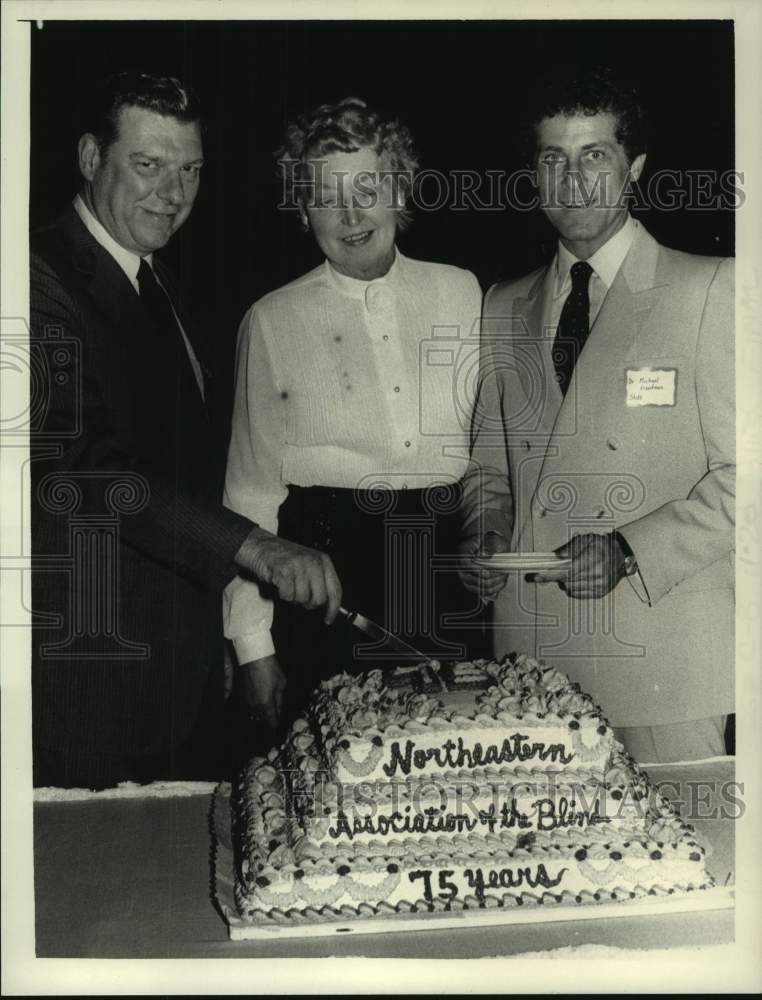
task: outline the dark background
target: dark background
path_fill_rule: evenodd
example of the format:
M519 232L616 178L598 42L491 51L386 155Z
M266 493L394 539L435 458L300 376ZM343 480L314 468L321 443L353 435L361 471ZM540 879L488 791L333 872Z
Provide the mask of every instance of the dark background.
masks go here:
M199 91L209 118L203 185L191 219L163 254L179 273L184 296L217 343L219 360L230 376L236 328L250 302L316 265L322 258L291 212L278 211L279 188L272 156L288 120L320 103L352 94L402 117L414 132L424 168L440 170L513 170L521 167L511 143L524 98L538 72L559 60L606 61L635 76L652 117L653 135L647 170L729 170L734 168L733 26L730 21L208 22L46 22L41 30L32 25L31 221L34 226L49 220L70 200L77 187L76 152L82 97L93 79L116 70L135 67L178 76ZM521 274L554 252L554 235L538 211L421 211L398 242L408 255L468 267L486 288L492 281ZM667 245L697 253L730 255L734 246L733 214L726 210L641 212L650 232Z

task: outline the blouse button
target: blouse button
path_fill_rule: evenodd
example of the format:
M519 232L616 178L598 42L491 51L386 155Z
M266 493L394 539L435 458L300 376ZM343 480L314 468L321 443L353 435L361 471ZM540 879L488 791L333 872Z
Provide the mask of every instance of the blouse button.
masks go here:
M389 340L389 336L390 335L384 334L382 339L385 341L387 341Z
M407 449L408 448L411 446L411 442L408 440L407 439L404 443L404 445Z
M393 308L393 293L389 287L381 281L370 283L365 292L365 298L366 306L369 312L377 314L390 312Z
M400 386L394 386L394 391L395 393L399 393L400 391Z

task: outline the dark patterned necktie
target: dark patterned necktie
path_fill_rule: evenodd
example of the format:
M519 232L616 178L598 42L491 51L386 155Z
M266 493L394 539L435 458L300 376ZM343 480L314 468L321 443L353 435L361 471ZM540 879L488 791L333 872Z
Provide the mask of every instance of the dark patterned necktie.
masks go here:
M160 331L168 337L171 342L176 342L181 335L179 327L169 298L163 287L159 284L151 267L145 259L141 259L137 277L141 301L155 322Z
M561 313L553 349L553 359L561 392L565 396L569 386L575 365L587 339L589 332L589 299L588 286L593 270L586 261L577 261L570 269L572 286Z
M174 368L182 384L192 384L204 400L207 400L206 390L208 383L208 375L199 375L194 368L190 353L190 349L178 321L169 295L159 283L152 269L145 259L141 259L137 278L141 302L153 320L160 335L153 344L154 358L163 358L163 363Z

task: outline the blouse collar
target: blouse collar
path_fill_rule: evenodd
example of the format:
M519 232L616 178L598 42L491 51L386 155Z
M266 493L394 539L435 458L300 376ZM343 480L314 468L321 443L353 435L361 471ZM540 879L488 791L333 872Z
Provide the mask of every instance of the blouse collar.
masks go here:
M394 291L399 279L404 257L395 246L395 254L393 262L385 276L369 280L357 279L338 272L326 258L324 264L324 270L331 283L343 294L363 302L370 311L375 311Z

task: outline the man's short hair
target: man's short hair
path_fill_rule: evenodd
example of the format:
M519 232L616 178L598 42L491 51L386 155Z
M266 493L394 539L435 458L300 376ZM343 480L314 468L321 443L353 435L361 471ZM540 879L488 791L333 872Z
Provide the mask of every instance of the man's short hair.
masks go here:
M202 110L199 100L194 91L173 77L156 75L136 70L129 70L114 74L98 82L91 93L84 115L80 133L89 132L95 136L103 154L119 137L119 112L125 107L138 107L188 123L197 122L203 129Z
M275 154L279 167L284 173L291 203L295 197L305 197L305 188L298 183L309 177L309 172L305 165L307 160L320 158L336 152L354 152L366 147L373 149L378 156L385 155L391 171L397 175L399 187L407 202L419 164L411 133L398 119L371 109L359 98L347 97L335 104L323 104L292 122L287 127L283 145ZM403 230L410 220L409 211L404 207L400 212L398 227Z
M646 114L637 92L635 83L606 66L584 67L575 64L556 66L532 87L519 135L519 147L524 162L533 166L537 150L537 127L543 119L560 115L569 116L577 114L592 115L609 112L616 117L616 137L623 147L630 163L639 155L647 151L648 133Z

